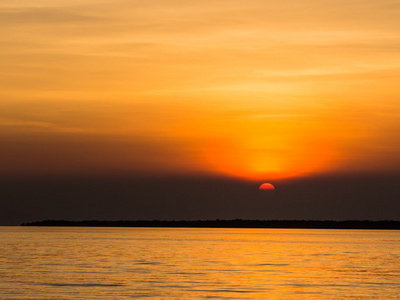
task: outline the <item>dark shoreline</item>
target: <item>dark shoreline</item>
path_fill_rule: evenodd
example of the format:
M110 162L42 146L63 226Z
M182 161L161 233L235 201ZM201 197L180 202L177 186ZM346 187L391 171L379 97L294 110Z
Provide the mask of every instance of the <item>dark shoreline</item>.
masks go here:
M400 221L386 220L379 221L359 220L336 221L328 220L324 221L312 220L248 220L236 219L234 220L204 220L191 221L187 220L175 221L167 221L157 220L149 221L141 220L131 221L127 220L115 221L86 220L82 221L48 220L24 223L20 226L53 226L98 227L168 227L175 228L179 227L184 228L263 228L320 229L369 229L392 230L400 230Z

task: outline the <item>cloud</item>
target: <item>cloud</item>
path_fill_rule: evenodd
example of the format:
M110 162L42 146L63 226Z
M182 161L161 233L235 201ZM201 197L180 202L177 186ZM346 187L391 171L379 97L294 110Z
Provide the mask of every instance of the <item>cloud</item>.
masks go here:
M4 9L4 8L0 10L0 24L4 27L26 26L27 25L31 26L35 25L49 26L59 24L71 24L83 22L87 22L97 20L94 16L87 15L68 9L63 8L45 7L33 7L29 8L24 8Z
M49 123L50 122L34 121L25 121L8 119L0 118L0 126L11 127L22 127L33 128L49 128L53 127L53 124Z

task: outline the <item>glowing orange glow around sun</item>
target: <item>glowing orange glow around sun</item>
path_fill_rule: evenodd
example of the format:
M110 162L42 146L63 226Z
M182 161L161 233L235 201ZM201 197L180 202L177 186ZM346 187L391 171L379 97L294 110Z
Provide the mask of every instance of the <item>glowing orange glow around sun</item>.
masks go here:
M338 127L327 123L324 127L317 124L321 121L308 118L299 119L299 118L288 116L289 117L261 118L252 120L231 122L229 126L223 127L214 124L214 128L223 128L221 133L214 131L215 137L205 146L205 160L210 169L218 173L251 180L262 180L263 178L278 179L292 178L320 172L333 167L335 163L334 158L337 152L337 133ZM293 123L299 121L295 128L292 127Z

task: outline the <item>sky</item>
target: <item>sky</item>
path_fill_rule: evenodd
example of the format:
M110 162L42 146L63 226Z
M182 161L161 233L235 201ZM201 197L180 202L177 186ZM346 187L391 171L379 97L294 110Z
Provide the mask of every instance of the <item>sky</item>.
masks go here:
M398 219L400 214L400 154L400 2L396 0L306 0L268 1L254 0L172 1L150 0L46 0L26 1L2 0L0 4L0 180L0 225L43 219L211 219L215 218L302 219ZM259 195L258 185L269 181L277 188L273 196Z

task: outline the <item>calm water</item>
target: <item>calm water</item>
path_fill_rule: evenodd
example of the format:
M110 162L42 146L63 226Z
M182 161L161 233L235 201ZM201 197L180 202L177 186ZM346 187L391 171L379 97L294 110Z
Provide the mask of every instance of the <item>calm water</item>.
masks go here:
M136 298L165 299L358 299L400 299L400 231L348 230L243 229L139 228L120 228L0 227L0 299L129 299Z

